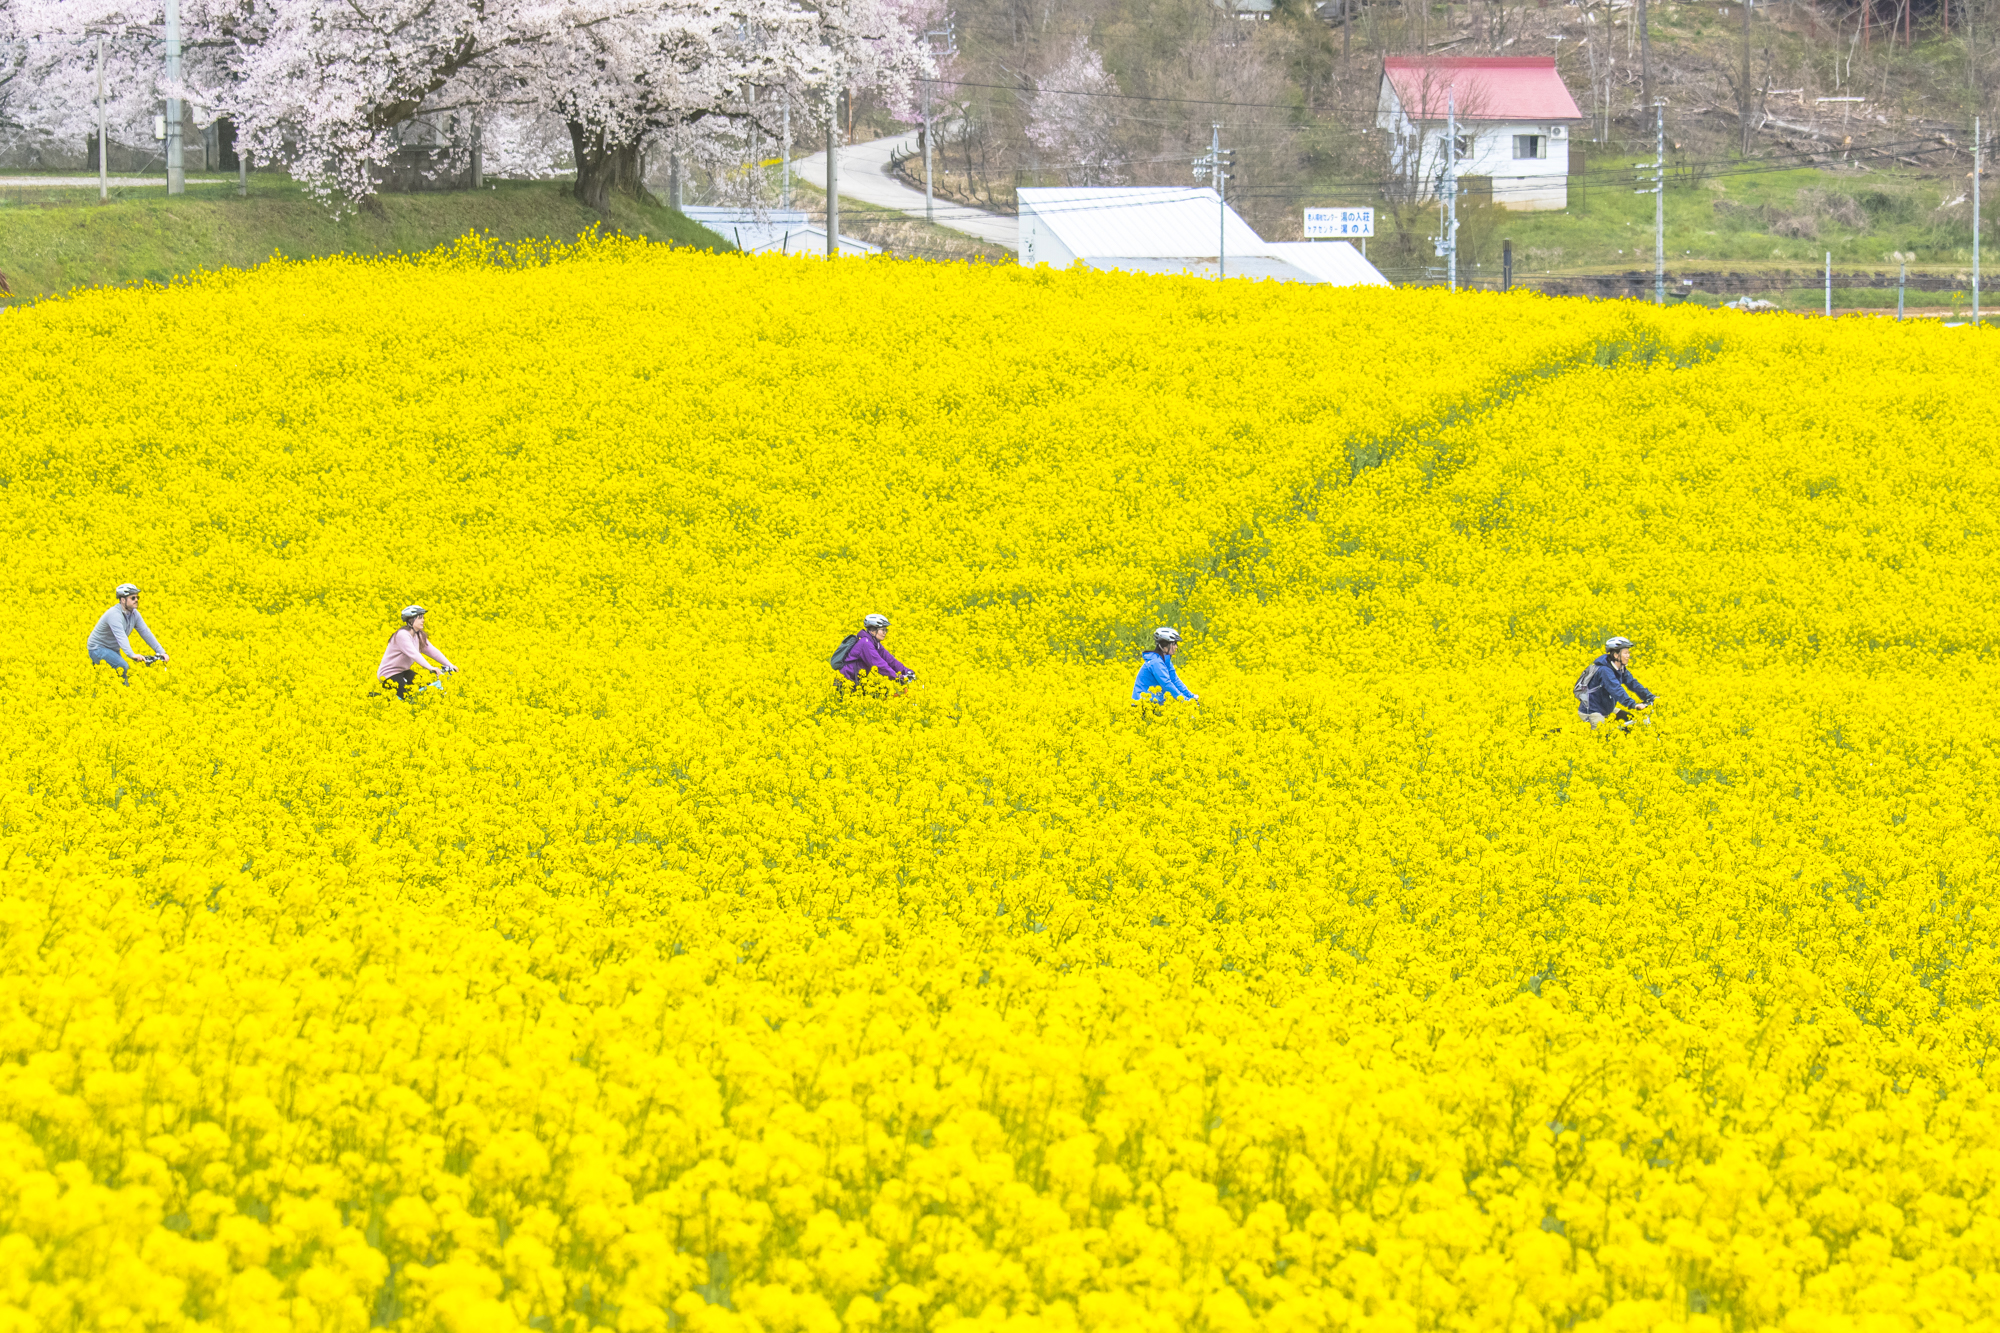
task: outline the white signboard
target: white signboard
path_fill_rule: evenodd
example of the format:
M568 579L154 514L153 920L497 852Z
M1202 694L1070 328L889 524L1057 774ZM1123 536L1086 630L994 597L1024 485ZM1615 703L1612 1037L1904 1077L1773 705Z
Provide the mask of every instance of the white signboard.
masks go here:
M1374 236L1374 210L1370 208L1306 208L1304 212L1304 236L1308 239L1337 237L1342 238L1365 238Z

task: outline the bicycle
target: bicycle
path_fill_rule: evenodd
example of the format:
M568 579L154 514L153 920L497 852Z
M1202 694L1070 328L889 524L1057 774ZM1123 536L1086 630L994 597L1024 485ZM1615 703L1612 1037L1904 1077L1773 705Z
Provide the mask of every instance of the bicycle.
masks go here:
M1613 712L1603 717L1603 723L1608 726L1615 725L1619 731L1629 734L1635 722L1651 726L1653 710L1657 708L1661 698L1656 695L1651 703L1643 706L1636 712L1622 706L1614 707ZM1548 736L1560 735L1566 729L1560 726L1543 733Z
M443 679L445 675L456 674L456 667L446 672L427 668L433 678L421 684L416 682L414 669L409 670L410 680L399 680L395 675L378 678L374 681L375 688L370 690L369 697L393 697L402 702L408 702L428 691L434 691L441 696L447 693Z
M1641 706L1636 712L1623 707L1618 707L1606 722L1616 722L1621 732L1630 733L1635 723L1651 726L1653 713L1659 702L1659 697L1655 695L1651 702Z

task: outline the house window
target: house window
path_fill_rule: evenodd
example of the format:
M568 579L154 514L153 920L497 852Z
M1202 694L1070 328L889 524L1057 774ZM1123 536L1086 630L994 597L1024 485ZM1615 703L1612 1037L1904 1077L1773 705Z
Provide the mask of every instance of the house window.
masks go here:
M1531 134L1518 134L1513 136L1513 157L1518 160L1531 159L1545 159L1548 154L1548 139L1545 135Z

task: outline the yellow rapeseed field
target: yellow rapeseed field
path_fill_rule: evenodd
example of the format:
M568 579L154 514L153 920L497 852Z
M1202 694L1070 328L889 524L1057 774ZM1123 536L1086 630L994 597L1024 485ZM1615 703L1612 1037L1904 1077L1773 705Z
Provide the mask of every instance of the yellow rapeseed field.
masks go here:
M420 260L314 262L45 303L0 316L0 1330L1214 1330L1968 1330L2000 1327L2000 1030L1994 652L2000 609L1999 353L1986 332L1501 297L692 254L612 242L507 255L471 243ZM1570 683L1613 633L1662 704L1628 733L1578 722ZM415 601L460 673L402 703L370 692L398 608ZM86 660L85 636L126 579L172 660L118 677ZM907 693L837 694L827 656L872 611L919 680ZM1156 624L1178 625L1195 705L1129 703L1138 652Z

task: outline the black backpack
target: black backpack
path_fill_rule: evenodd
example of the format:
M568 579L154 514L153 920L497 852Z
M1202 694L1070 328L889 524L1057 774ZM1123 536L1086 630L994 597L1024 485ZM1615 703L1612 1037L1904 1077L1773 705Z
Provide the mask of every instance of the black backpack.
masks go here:
M849 634L843 639L830 660L830 664L837 672L843 669L848 656L858 639L858 634Z

